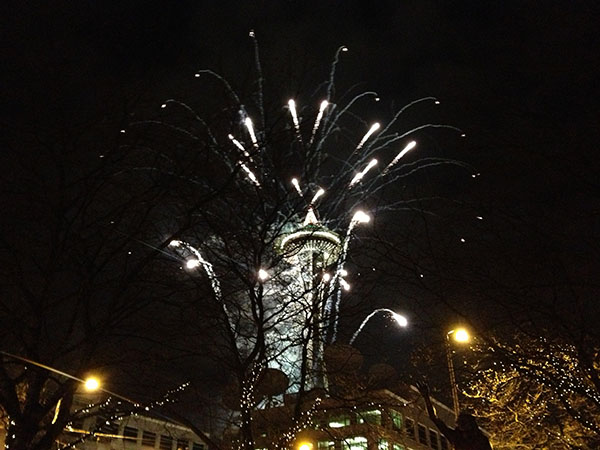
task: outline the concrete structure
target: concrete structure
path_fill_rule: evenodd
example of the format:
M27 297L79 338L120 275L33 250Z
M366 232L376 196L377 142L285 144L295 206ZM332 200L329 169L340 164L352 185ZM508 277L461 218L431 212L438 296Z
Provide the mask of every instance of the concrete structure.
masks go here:
M101 422L106 420L101 417L93 417L87 418L83 421L76 422L66 429L61 442L72 442L80 438L82 434L88 434L94 430L99 430L82 442L78 444L73 448L85 450L206 450L207 446L191 429L176 423L144 416L129 416L114 422Z
M438 431L427 415L422 401L414 388L407 388L407 396L410 400L385 389L366 392L358 397L346 398L323 398L314 410L308 426L294 434L287 447L297 449L305 443L312 450L450 450L450 444ZM257 450L271 450L282 447L281 437L294 426L286 417L290 417L293 405L284 406L257 411L255 419ZM452 410L441 403L433 400L439 417L451 426L454 421L454 415Z

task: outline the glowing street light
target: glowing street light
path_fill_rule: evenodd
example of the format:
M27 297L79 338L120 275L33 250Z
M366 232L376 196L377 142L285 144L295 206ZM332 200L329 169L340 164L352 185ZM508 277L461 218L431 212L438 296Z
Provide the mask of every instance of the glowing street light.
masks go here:
M308 442L300 442L298 445L298 450L312 450L313 446L312 443Z
M100 382L97 378L93 377L89 377L84 381L84 385L85 389L89 392L97 391L100 387Z
M408 326L408 321L406 317L400 314L399 314L392 310L387 308L379 308L370 313L363 321L350 340L348 345L352 345L355 340L358 336L368 321L375 315L380 312L385 312L390 314L394 320L400 327L404 328Z
M459 328L455 330L451 330L448 334L452 335L454 340L459 343L468 343L470 340L470 336L467 330L463 328Z
M447 332L446 337L446 354L452 394L455 416L458 417L460 407L458 395L458 389L456 381L456 376L452 356L452 352L450 342L451 337L456 342L462 344L468 343L470 340L470 335L465 328L456 328L458 329L453 329Z

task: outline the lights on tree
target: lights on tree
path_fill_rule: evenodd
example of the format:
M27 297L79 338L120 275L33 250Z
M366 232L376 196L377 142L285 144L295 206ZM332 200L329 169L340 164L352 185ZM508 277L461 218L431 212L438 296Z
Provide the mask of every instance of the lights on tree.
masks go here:
M196 268L200 266L200 262L198 259L194 258L189 258L185 263L186 268L191 270Z
M265 270L261 268L258 272L258 278L262 281L264 281L268 279L269 277L269 273Z

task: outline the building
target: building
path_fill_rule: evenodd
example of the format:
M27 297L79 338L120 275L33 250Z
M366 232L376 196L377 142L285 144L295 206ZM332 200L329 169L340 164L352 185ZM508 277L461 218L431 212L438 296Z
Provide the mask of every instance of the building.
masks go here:
M294 399L288 397L289 401L284 405L257 411L254 422L256 429L256 450L273 450L286 447L299 449L304 444L306 449L323 450L450 450L449 442L439 432L427 415L422 401L414 388L408 386L406 398L385 389L366 392L358 397L334 398L328 397L319 401L313 412L304 409L311 416L303 429L297 430L290 420ZM454 424L454 415L451 409L433 399L439 417L449 424ZM288 434L288 440L282 439Z
M116 421L109 421L101 417L89 417L84 420L76 421L66 428L61 442L73 442L79 439L84 435L89 435L84 441L76 444L74 448L84 450L207 450L207 445L190 428L173 422L145 416L134 415L122 418Z

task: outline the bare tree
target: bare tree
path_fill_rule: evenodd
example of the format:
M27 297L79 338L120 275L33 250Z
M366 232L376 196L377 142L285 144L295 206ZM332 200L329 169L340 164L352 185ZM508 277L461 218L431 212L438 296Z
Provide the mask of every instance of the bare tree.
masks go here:
M428 167L448 164L463 165L443 158L423 158L403 165L400 161L417 143L410 140L426 130L451 127L431 122L403 129L399 119L419 105L435 105L435 98L420 99L393 113L387 125L368 124L354 111L365 102L378 100L377 93L350 91L338 96L335 90L335 70L347 48L339 47L325 82L316 94L321 96L317 109L291 100L284 106L270 101L281 97L268 91L255 38L251 34L255 47L255 82L249 95L240 95L224 77L208 69L196 74L211 95L224 94L213 111L196 112L192 106L174 99L163 102L161 118L136 124L147 129L166 129L192 142L205 142L210 171L204 170L196 186L199 192L225 178L234 180L219 196L190 215L188 206L183 200L173 217L193 217L194 224L169 244L169 249L181 262L172 268L179 290L190 293L188 317L205 328L196 342L205 344L193 350L197 355L208 355L230 374L232 394L227 403L239 411L233 417L238 428L237 445L247 450L254 447L252 418L256 408L284 402L284 397L294 402L293 421L301 420L306 394L328 388L323 359L324 348L337 341L342 294L350 282L345 266L357 228L379 212L396 210L405 206L404 199L387 198L385 189ZM377 170L378 158L388 161ZM175 277L178 267L183 273Z

